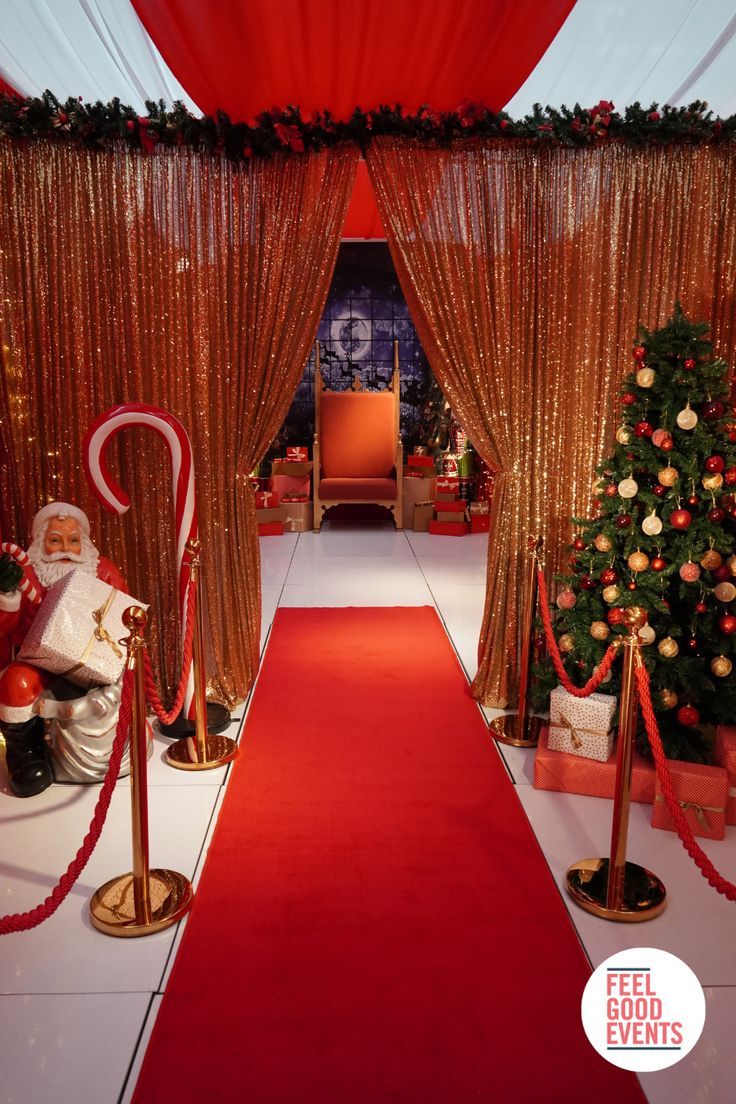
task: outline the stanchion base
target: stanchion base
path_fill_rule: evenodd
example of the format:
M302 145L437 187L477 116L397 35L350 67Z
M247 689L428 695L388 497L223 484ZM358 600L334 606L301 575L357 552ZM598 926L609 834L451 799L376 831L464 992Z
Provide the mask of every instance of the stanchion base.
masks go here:
M195 720L186 716L182 710L171 725L165 725L159 722L159 728L162 735L168 738L179 739L194 734L196 729ZM218 733L228 728L232 720L231 712L224 706L219 703L207 702L207 714L206 723L209 731Z
M149 876L151 911L151 923L137 923L135 915L133 873L128 873L112 879L96 890L90 902L90 916L93 926L103 933L118 937L138 937L158 932L176 923L189 909L193 898L192 884L183 874L166 869L151 869Z
M183 770L198 771L211 769L222 766L235 758L238 749L235 741L220 734L215 734L208 732L206 740L206 757L200 761L198 753L198 744L195 737L190 736L180 740L165 751L165 759L172 767Z
M543 723L542 719L536 716L529 716L522 732L519 734L518 714L506 714L496 718L489 723L489 730L496 741L517 747L537 747L540 733Z
M623 901L621 909L608 908L606 903L609 863L609 858L594 858L579 861L569 868L566 877L566 889L580 907L598 917L619 922L638 922L652 919L662 912L666 903L666 891L664 885L657 876L637 864L625 862Z

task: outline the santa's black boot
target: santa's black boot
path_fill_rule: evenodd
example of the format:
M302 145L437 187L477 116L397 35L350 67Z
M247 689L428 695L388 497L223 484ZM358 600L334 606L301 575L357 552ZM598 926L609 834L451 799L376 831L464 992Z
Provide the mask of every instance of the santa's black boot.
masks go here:
M6 763L10 787L15 795L21 797L33 796L45 790L53 781L52 771L47 757L44 736L45 728L43 718L33 717L29 721L11 724L3 722L1 727L6 747Z

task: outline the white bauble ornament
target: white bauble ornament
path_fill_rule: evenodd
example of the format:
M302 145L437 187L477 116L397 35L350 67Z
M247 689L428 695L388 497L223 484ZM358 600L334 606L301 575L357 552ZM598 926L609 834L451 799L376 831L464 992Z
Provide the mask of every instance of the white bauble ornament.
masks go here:
M678 427L684 430L690 430L694 429L698 422L698 416L688 403L685 408L678 413L676 419Z
M633 498L637 493L639 489L638 485L634 479L629 477L619 482L617 490L620 496L626 499Z
M630 443L633 438L633 433L632 428L626 425L621 425L616 432L616 441L620 444L625 445Z
M653 510L644 520L641 527L644 533L649 536L654 536L662 532L663 525L662 521L657 515L655 510Z
M645 646L650 645L654 642L656 635L655 630L649 625L645 623L639 630L637 635L640 643Z
M643 367L637 372L636 381L639 386L643 388L651 388L656 378L656 374L654 370L648 367Z

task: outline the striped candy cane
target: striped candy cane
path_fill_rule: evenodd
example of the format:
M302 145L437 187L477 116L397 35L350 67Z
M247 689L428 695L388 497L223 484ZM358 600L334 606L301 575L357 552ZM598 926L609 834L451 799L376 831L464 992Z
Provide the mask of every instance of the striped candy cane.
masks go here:
M23 578L17 587L28 599L32 604L37 605L41 603L44 593L44 589L39 582L26 552L14 543L10 542L1 542L0 547L0 552L8 554L16 560L24 570Z
M129 427L143 426L152 429L164 439L170 452L175 516L180 618L182 645L188 610L188 571L183 563L187 541L198 537L198 526L192 446L184 426L173 414L156 407L142 403L127 403L112 408L97 417L88 429L83 448L84 465L88 480L94 492L104 507L110 511L122 515L131 505L130 499L111 474L106 463L106 452L109 442L116 434ZM194 675L190 670L183 706L187 718L194 718Z

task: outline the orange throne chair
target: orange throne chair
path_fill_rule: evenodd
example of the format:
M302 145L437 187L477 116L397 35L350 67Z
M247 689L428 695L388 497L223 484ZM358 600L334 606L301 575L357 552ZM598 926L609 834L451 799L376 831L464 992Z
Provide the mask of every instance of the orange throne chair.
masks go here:
M403 448L400 435L400 379L398 359L398 341L394 340L392 380L387 389L380 391L364 391L357 374L350 390L339 392L327 390L321 373L319 341L316 346L315 389L315 431L313 451L314 469L314 531L320 531L324 513L329 507L344 504L378 504L391 510L397 530L402 528L402 488Z

